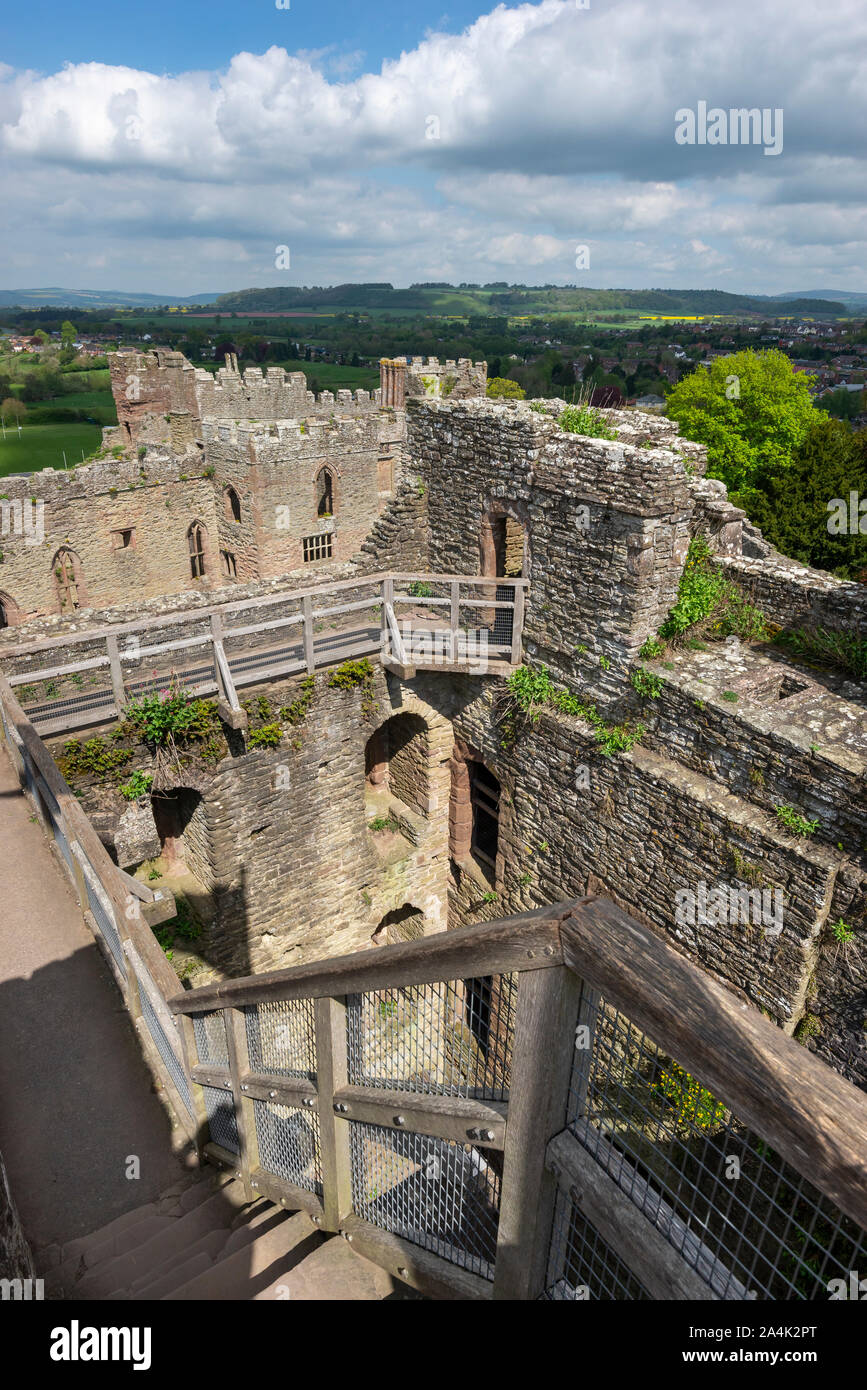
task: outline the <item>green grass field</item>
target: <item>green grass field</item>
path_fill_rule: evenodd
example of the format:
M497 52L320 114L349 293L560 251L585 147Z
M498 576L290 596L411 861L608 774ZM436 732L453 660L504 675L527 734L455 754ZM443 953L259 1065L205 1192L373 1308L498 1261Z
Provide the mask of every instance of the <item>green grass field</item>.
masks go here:
M101 423L108 425L118 423L114 399L110 390L89 390L64 394L44 402L37 403L39 407L49 408L53 407L85 410Z
M100 445L102 434L100 426L83 423L23 425L20 439L16 430L7 427L5 440L0 436L0 476L16 473L35 472L48 467L63 469L63 450L70 466L81 463L82 451L85 458Z

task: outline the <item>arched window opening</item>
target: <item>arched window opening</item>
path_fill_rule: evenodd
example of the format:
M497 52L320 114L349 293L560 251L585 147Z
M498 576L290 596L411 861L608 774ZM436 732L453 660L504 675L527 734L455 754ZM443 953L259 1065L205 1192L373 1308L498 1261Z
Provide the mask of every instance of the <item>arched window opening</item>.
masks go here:
M56 555L53 564L54 576L57 589L61 615L77 611L81 607L83 598L82 587L82 567L78 556L71 549L63 548Z
M0 592L0 629L2 629L16 625L18 621L18 614L19 612L17 603L7 594Z
M525 577L527 562L526 532L522 524L509 513L489 512L484 518L480 540L481 575L506 580ZM507 647L512 643L513 611L509 609L491 609L482 611L483 620L490 629L490 641L494 646ZM515 602L515 586L505 582L496 586L493 596L497 602Z
M450 834L450 853L456 864L463 864L472 859L492 884L495 880L499 842L499 830L501 791L499 780L466 745L457 743L451 757Z
M206 890L211 891L216 880L211 863L210 841L202 795L193 788L183 787L152 795L151 804L167 876L190 872Z
M193 579L203 577L205 573L205 545L206 535L205 530L201 523L195 521L189 528L187 532L191 573Z
M394 716L372 734L365 749L366 777L371 787L385 787L392 796L420 814L427 815L429 803L429 741L427 724L420 716L409 712Z
M230 521L241 522L241 505L239 496L235 489L230 486L225 490L224 499L224 508L225 518Z
M317 517L324 518L332 516L334 512L334 488L333 475L329 469L323 468L317 476L316 485L316 509Z
M403 906L388 913L381 920L371 938L373 945L392 945L419 939L425 935L425 917L420 909L406 902Z

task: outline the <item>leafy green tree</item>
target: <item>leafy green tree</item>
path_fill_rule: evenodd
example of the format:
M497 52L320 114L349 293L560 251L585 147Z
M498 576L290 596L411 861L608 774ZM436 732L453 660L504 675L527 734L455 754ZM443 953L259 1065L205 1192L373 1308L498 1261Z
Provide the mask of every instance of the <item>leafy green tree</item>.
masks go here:
M843 387L825 394L817 403L818 408L839 419L846 420L852 420L863 410L866 398L864 392L849 391Z
M74 324L70 320L65 320L61 325L61 341L63 347L68 347L72 345L77 336L77 330Z
M679 422L683 435L708 446L708 475L722 480L731 488L743 488L755 484L764 472L788 467L818 414L810 395L808 378L794 371L790 359L777 349L758 352L743 350L715 360L708 369L701 367L683 379L668 395L668 415Z
M819 412L789 464L773 468L762 476L761 485L732 494L732 500L744 509L766 538L783 553L807 565L831 571L843 578L867 581L867 515L861 518L857 504L867 498L867 430L853 434L846 424ZM835 523L835 513L844 513L847 524ZM850 493L856 493L854 513L850 503ZM841 505L835 508L831 505L837 498Z
M526 399L526 393L522 387L515 381L509 378L495 377L487 382L486 394L488 398Z

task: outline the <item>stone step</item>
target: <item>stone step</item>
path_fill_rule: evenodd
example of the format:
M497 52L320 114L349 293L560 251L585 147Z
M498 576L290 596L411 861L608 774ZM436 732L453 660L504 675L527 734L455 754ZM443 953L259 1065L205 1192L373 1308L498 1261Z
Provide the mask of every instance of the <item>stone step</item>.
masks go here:
M332 1237L290 1270L283 1273L269 1285L253 1295L253 1301L285 1300L292 1301L377 1301L387 1298L403 1288L387 1272L352 1250L350 1245L340 1237Z
M120 1262L127 1257L126 1250L137 1248L173 1228L177 1223L177 1219L148 1210L139 1220L111 1238L93 1246L81 1249L78 1254L66 1259L46 1276L45 1289L49 1298L73 1294L78 1297L83 1282L108 1263Z
M219 1254L220 1246L218 1233L212 1233L198 1244L194 1253L183 1255L179 1261L174 1263L156 1278L151 1277L145 1285L137 1290L127 1290L130 1301L156 1301L169 1294L174 1290L212 1268Z
M295 1267L322 1243L323 1238L313 1225L307 1212L290 1215L270 1229L263 1230L250 1244L221 1260L212 1268L165 1296L168 1300L189 1301L201 1300L220 1301L251 1299L261 1289L273 1284L281 1275Z
M164 1219L169 1224L140 1245L94 1268L76 1285L76 1295L85 1298L100 1298L118 1289L128 1288L144 1274L152 1270L155 1278L166 1261L176 1253L195 1245L200 1238L215 1230L227 1230L240 1205L246 1202L241 1184L231 1184L211 1193L205 1202L182 1216Z
M225 1229L208 1230L197 1239L185 1244L153 1268L145 1269L127 1288L130 1297L150 1296L143 1293L155 1280L169 1274L193 1256L203 1252L208 1256L209 1262L213 1263L219 1258L225 1246L227 1233Z
M131 1227L153 1215L159 1215L158 1202L150 1202L134 1208L94 1231L68 1242L61 1247L61 1262L74 1261L84 1252L111 1240Z

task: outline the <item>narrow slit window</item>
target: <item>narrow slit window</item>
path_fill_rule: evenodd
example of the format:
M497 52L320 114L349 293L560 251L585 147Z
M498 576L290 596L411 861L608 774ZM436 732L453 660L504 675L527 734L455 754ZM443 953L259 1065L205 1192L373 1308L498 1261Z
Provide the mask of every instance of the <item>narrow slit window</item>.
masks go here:
M323 468L317 478L317 517L324 518L332 516L334 512L334 494L333 475L329 469Z
M233 579L237 577L237 567L235 554L227 550L222 550L221 553L223 573L226 576Z
M499 828L500 785L497 778L481 763L471 763L470 767L472 820L472 832L471 849L474 856L492 868L496 867Z
M203 528L199 523L195 523L189 528L188 535L189 551L191 574L193 578L203 577L205 572L205 555L204 532Z

